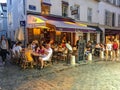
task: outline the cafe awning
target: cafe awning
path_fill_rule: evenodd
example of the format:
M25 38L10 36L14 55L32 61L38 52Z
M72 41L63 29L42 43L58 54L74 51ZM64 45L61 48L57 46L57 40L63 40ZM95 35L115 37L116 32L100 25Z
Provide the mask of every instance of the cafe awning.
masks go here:
M105 34L108 35L112 35L119 34L120 36L120 30L114 29L105 29Z
M87 25L88 27L96 29L96 32L102 33L103 32L100 28L99 26L95 26Z
M27 17L27 27L34 27L32 28L37 27L43 27L43 26L47 28L46 25L47 24L49 24L55 26L56 30L59 30L65 32L69 32L67 31L72 32L80 31L87 32L95 32L97 31L93 28L88 27L84 26L79 26L81 25L76 22L66 20L62 19L59 19L47 18L43 16L29 15Z
M64 31L76 32L77 31L95 31L95 29L82 26L77 25L74 21L74 24L73 22L65 21L59 21L51 20L47 20L46 23L50 24L55 26L57 30Z

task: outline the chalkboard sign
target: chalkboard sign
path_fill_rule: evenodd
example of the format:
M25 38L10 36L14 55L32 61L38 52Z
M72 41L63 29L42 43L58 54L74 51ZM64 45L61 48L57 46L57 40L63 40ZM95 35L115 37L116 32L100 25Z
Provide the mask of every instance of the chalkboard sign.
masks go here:
M85 60L84 52L85 50L85 41L83 40L79 40L78 49L78 61Z

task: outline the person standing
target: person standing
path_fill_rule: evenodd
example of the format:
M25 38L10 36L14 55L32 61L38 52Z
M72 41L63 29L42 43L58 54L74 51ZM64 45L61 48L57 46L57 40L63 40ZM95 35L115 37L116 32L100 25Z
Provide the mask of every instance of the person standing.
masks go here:
M6 40L4 34L3 36L2 34L0 43L1 51L1 55L3 64L5 64L5 60L7 55L8 49L8 41Z
M110 41L109 40L106 44L106 59L107 61L109 56L110 56L110 60L112 60L112 42Z
M113 61L116 60L117 62L118 58L118 44L116 40L114 40L113 44L112 48L113 46Z

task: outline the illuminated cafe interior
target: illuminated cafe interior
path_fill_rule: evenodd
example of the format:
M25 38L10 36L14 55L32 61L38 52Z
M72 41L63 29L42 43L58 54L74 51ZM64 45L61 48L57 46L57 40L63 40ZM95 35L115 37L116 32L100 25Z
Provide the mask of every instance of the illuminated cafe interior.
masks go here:
M87 33L89 32L95 34L96 32L93 28L89 28L84 25L81 24L76 22L72 19L71 18L67 18L52 16L48 15L50 16L44 16L32 15L28 15L27 18L27 30L28 38L27 38L29 43L33 41L33 40L37 40L39 41L43 39L44 39L49 42L51 40L57 41L58 42L62 42L63 39L66 42L70 41L71 45L74 46L76 45L76 41L78 40L78 36L76 32L78 31L82 31L84 33L83 35L83 39L87 40Z

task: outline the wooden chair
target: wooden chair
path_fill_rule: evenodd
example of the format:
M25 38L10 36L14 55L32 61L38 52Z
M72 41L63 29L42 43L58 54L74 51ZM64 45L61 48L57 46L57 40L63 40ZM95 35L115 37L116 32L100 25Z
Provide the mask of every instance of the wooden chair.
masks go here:
M53 51L52 60L52 65L53 63L53 62L57 62L58 64L58 55L57 51Z
M19 55L17 51L13 52L11 49L11 62L14 64L18 64L19 63L19 59L20 59Z

